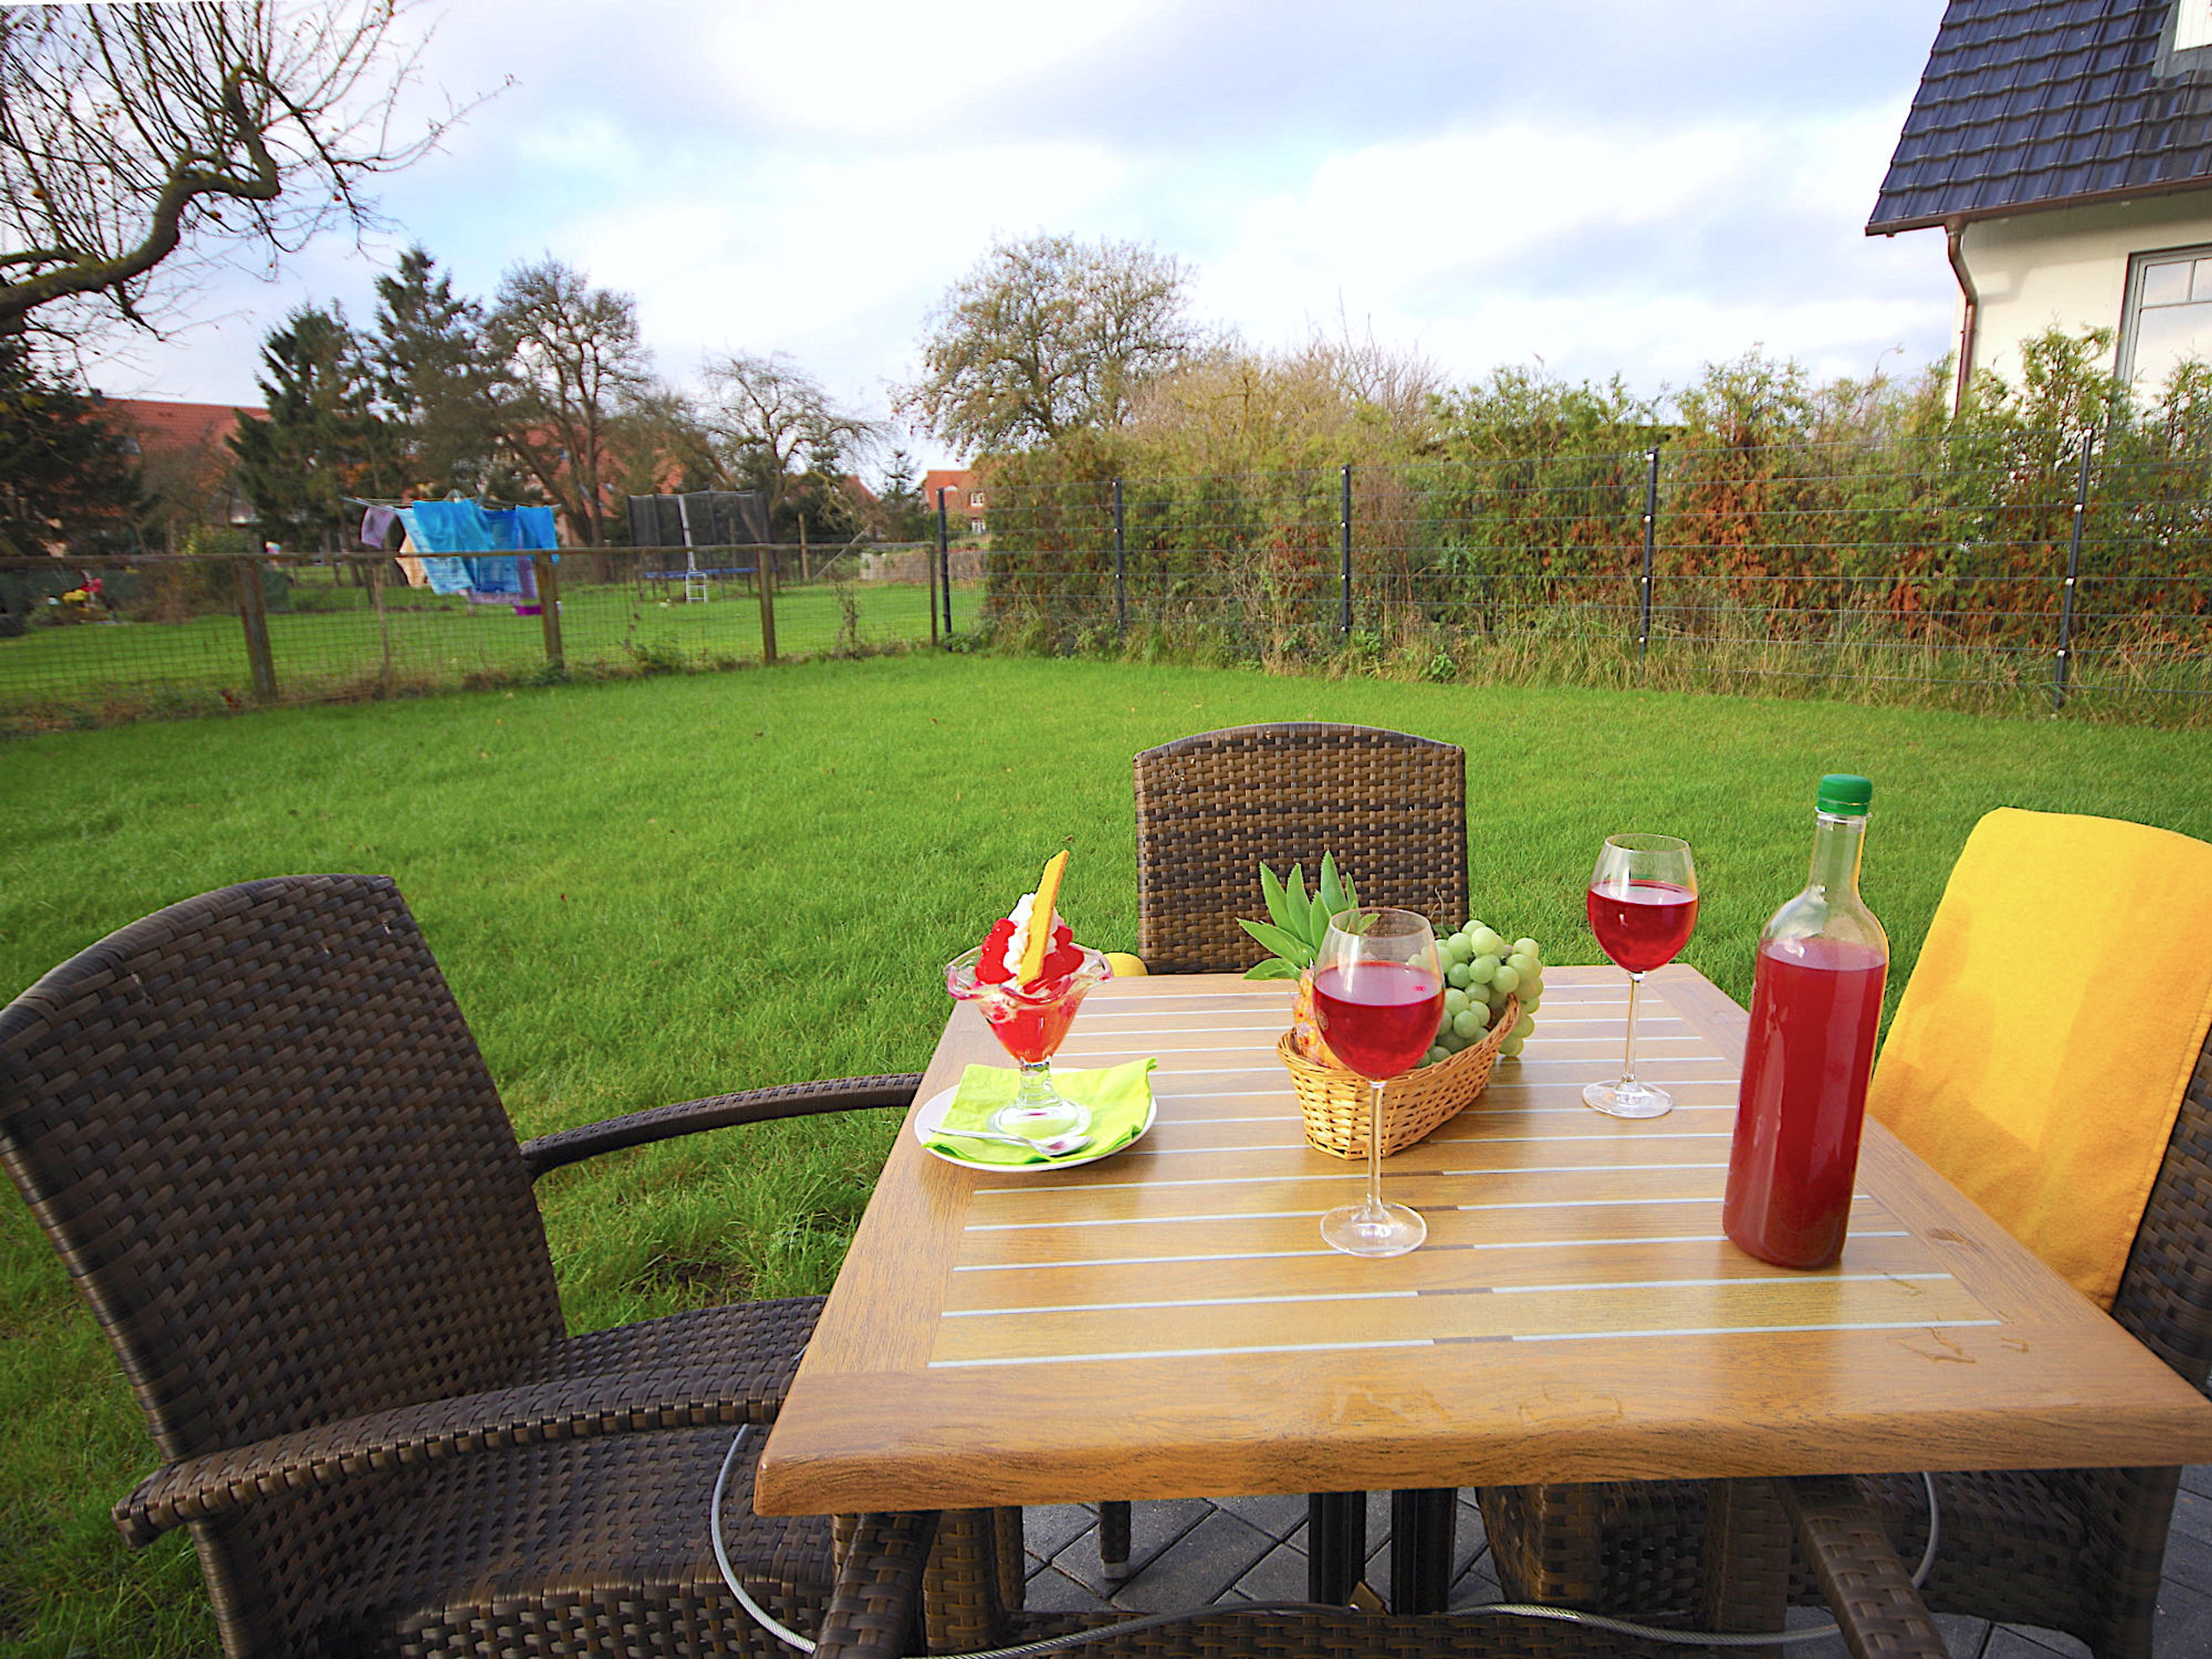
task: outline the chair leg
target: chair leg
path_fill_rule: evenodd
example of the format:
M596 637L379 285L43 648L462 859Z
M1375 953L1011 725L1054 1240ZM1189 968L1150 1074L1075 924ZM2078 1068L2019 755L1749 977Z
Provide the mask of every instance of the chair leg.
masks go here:
M1310 1493L1307 1547L1309 1567L1308 1601L1331 1606L1349 1606L1365 1559L1365 1492Z
M1892 1541L1848 1477L1799 1477L1774 1484L1853 1659L1904 1659L1911 1655L1941 1656L1947 1649Z
M1110 1583L1119 1583L1129 1577L1132 1528L1132 1505L1128 1501L1109 1500L1100 1503L1098 1529L1099 1548L1102 1574Z

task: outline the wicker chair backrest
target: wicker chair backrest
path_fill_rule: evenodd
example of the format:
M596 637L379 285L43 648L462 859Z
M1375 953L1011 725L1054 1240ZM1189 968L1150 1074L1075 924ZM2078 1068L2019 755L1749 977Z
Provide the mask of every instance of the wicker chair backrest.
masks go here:
M2204 1391L2212 1365L2212 1036L2209 1035L2185 1094L2160 1169L2144 1210L2112 1310L2114 1317L2187 1381Z
M1141 955L1152 972L1238 971L1267 955L1237 924L1239 917L1265 918L1257 866L1264 861L1282 873L1302 863L1310 883L1326 851L1353 880L1364 902L1410 908L1455 926L1466 919L1468 898L1464 751L1455 746L1394 731L1345 725L1286 723L1233 728L1192 736L1139 753L1133 760Z
M173 905L88 947L0 1010L0 1155L116 1347L165 1457L178 1459L354 1414L501 1385L563 1331L547 1243L513 1130L469 1030L411 916L388 878L340 875L282 878L237 885Z

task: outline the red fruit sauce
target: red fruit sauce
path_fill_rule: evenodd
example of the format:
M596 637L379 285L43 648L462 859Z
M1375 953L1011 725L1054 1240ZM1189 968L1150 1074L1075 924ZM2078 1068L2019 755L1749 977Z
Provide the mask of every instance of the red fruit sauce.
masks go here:
M1064 997L1040 1003L1024 1001L985 1002L985 1014L1003 1047L1017 1060L1031 1064L1048 1058L1058 1050L1076 1013L1081 999Z
M1005 951L1015 928L1011 918L1003 918L994 924L985 941L974 974L978 982L1002 985L1013 978L1013 971L1005 964ZM1044 986L1076 971L1083 964L1083 953L1074 942L1072 928L1062 921L1054 928L1051 945L1046 955L1038 985Z

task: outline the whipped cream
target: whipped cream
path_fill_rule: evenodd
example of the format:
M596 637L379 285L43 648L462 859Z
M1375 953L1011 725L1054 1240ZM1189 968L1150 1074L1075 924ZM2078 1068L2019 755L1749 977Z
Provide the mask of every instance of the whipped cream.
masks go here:
M1027 948L1036 893L1031 890L1022 897L1009 913L1009 918L1016 924L1006 945L1004 964L1011 979L1018 980L1023 959ZM1046 922L1047 938L1049 942L1057 910Z

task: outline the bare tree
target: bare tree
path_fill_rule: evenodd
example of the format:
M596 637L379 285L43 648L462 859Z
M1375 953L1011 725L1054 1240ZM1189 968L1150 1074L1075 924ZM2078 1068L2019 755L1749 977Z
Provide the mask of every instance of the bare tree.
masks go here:
M590 287L585 275L550 258L510 270L503 278L486 333L488 350L501 369L489 393L499 434L566 517L579 544L602 545L605 484L615 477L610 444L627 406L653 390L647 353L641 340L632 295Z
M703 372L713 395L706 419L727 479L750 484L757 482L767 495L770 522L775 524L794 476L807 472L830 473L879 446L884 428L837 405L821 385L784 353L767 356L736 353L707 362Z
M937 435L972 448L1000 449L1055 439L1077 427L1118 425L1145 385L1178 365L1203 343L1202 332L1188 315L1188 289L1195 272L1176 259L1137 243L1042 236L995 246L972 272L952 287L931 318L923 346L925 375L899 394L901 404Z
M38 332L71 340L116 322L149 327L159 313L154 272L171 295L230 251L255 245L272 261L335 219L374 222L363 182L418 158L440 137L453 112L405 135L396 129L396 97L414 75L416 48L399 25L407 0L225 0L225 3L0 7L0 335Z

